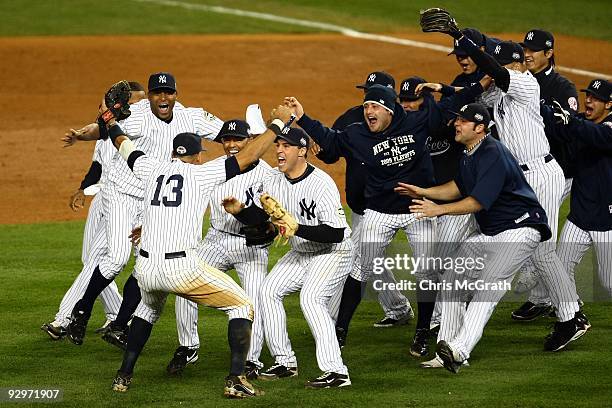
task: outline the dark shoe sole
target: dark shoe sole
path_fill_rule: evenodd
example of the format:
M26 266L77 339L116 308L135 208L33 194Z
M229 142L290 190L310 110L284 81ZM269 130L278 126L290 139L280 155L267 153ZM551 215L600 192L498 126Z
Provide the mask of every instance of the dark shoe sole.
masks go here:
M568 344L576 340L577 340L583 336L587 333L587 329L582 329L577 332L570 340L554 349L548 350L549 351L555 352L563 350Z
M553 313L553 309L554 308L550 307L546 309L544 309L539 313L535 315L531 315L526 317L521 315L518 315L513 312L511 315L512 320L524 322L528 322L533 321L540 317L544 317L549 315L552 311Z
M439 355L443 362L445 368L452 373L457 374L460 369L462 364L454 361L452 349L450 347L445 341L441 341L437 344L436 351L438 355Z

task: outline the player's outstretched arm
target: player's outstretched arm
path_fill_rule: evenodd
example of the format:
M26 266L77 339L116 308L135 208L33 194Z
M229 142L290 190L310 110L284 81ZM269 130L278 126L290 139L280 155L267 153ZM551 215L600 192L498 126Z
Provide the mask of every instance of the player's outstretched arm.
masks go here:
M460 215L474 213L479 211L484 207L474 198L470 196L459 201L445 204L438 204L425 198L423 199L414 199L413 204L409 207L412 212L418 214L417 218L428 217L432 217L444 215Z
M393 188L395 192L401 195L409 196L413 198L426 198L434 200L451 201L461 198L461 194L454 180L450 181L441 185L428 188L423 188L405 183L399 182L397 187Z
M100 136L99 128L97 123L91 123L77 130L73 129L69 129L61 139L64 144L64 147L68 147L74 145L78 141L89 141L98 140Z
M241 170L243 170L262 156L269 148L273 143L284 127L290 126L293 121L294 117L290 109L282 105L280 105L272 111L270 118L271 123L267 130L249 143L238 153L234 156Z

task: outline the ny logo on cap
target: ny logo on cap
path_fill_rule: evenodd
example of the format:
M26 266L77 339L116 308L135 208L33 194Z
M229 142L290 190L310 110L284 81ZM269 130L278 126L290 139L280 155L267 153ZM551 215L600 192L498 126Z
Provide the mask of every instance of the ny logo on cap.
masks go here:
M158 82L161 83L166 83L167 81L166 76L164 75L160 75L158 79Z
M526 37L529 41L533 40L534 34L533 32L529 32Z
M367 82L374 82L376 78L376 74L373 74L373 73L369 75Z
M185 154L187 151L185 147L183 146L179 146L176 148L176 152L179 154Z
M501 46L499 45L497 45L494 50L495 55L496 54L499 54L501 50Z
M601 84L601 82L599 81L595 81L593 84L593 88L595 89L599 89L599 88Z
M402 86L402 90L404 91L408 91L409 89L410 82L409 84L409 82L405 82Z
M232 131L235 131L236 129L236 123L234 122L230 122L228 126L228 129Z
M483 116L479 113L476 113L474 116L474 118L478 120L478 121L482 121L483 120Z
M289 133L290 127L284 127L281 132L281 133L285 135Z
M460 110L462 112L464 112L468 107L468 105L464 105Z

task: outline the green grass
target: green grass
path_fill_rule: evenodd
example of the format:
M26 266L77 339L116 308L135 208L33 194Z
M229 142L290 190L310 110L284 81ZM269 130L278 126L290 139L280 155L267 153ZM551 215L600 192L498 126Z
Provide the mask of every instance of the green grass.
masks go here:
M488 2L481 0L442 0L435 2L423 0L402 1L392 0L363 0L341 1L317 0L198 0L179 0L186 2L235 8L341 25L369 32L397 32L418 30L418 13L420 9L435 6L447 7L454 14L461 26L477 27L486 32L523 32L536 27L543 27L557 33L608 40L612 40L612 28L609 23L612 13L607 0L595 0L588 3L588 9L580 2L572 0L542 1L523 0ZM0 36L48 35L123 34L235 33L309 32L313 30L307 28L252 19L127 0L109 0L103 3L92 0L8 0L0 3L0 13L3 23L0 27Z
M240 403L246 406L340 406L392 407L399 406L438 407L442 406L499 407L517 406L600 407L608 405L612 397L608 367L612 364L612 355L609 351L612 332L609 303L588 303L586 309L594 325L591 332L563 353L542 353L542 340L553 320L547 319L527 324L513 323L508 316L517 303L500 303L471 359L472 366L455 376L443 370L423 371L407 352L415 324L395 329L374 329L371 324L381 317L380 307L372 300L364 301L357 312L343 357L349 368L354 385L347 389L319 391L303 390L304 380L319 374L314 354L314 341L300 310L297 295L291 295L285 302L288 317L289 333L300 364L300 378L273 383L261 384L268 394L264 398ZM181 378L167 378L165 368L177 344L173 303L170 299L138 363L132 388L125 396L110 392L110 384L121 359L121 353L99 339L92 330L104 321L101 307L97 303L84 346L78 347L67 341L52 342L38 327L53 316L64 292L80 268L81 222L19 226L0 226L0 273L3 278L1 289L0 329L2 365L0 387L59 387L64 389L64 402L57 406L128 406L132 407L171 406L232 406L236 403L221 398L222 380L228 368L227 321L223 313L208 309L200 311L201 356L198 364L189 367ZM271 254L271 265L282 255L282 249L274 249ZM267 364L272 362L266 350L262 360ZM123 273L118 279L120 287L128 274Z

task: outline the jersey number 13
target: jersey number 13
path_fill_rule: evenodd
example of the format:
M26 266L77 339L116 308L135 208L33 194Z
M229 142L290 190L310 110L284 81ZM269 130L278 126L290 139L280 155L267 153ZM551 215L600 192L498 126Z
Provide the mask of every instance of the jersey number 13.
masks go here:
M179 174L174 174L167 178L164 184L165 175L160 175L156 181L157 185L151 204L153 206L159 206L162 204L166 207L178 207L182 202L182 190L184 182L183 176ZM160 194L163 184L168 185L172 183L172 188L171 193L172 197L166 196L161 197L161 202L160 199Z

